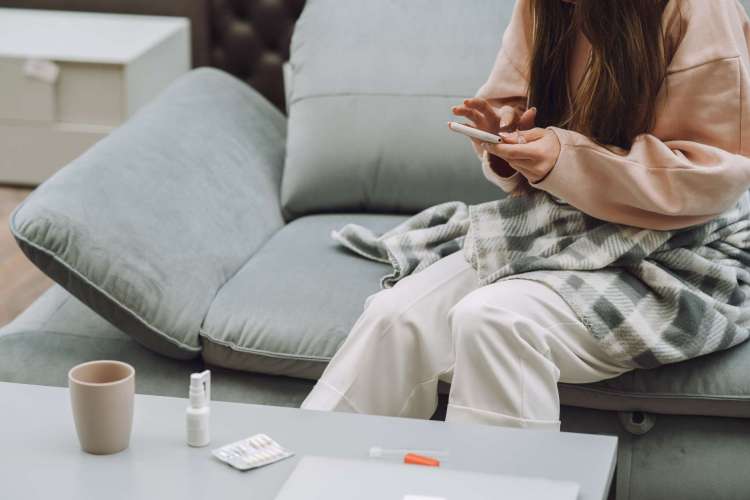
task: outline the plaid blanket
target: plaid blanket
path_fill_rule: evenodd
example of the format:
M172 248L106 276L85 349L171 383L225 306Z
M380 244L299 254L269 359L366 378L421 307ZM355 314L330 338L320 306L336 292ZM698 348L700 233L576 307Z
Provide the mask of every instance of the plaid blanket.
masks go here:
M705 224L675 231L655 231L610 223L593 218L541 191L534 191L524 196L512 197L469 207L459 202L445 203L425 210L380 236L358 225L347 225L332 236L345 247L367 258L390 264L394 270L381 281L388 288L405 276L417 272L449 254L462 249L467 259L478 272L481 286L505 279L527 279L544 283L556 290L611 356L636 368L648 368L681 361L731 347L746 340L750 332L750 197L747 192L733 208Z

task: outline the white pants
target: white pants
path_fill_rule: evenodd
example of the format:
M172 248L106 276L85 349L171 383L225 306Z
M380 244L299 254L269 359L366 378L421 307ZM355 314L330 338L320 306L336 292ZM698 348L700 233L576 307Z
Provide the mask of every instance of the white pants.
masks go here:
M538 282L516 279L479 287L476 272L465 260L460 251L405 279L391 289L382 291L368 298L364 312L302 406L308 409L345 411L384 415L429 418L436 409L438 380L451 382L447 420L508 426L559 430L559 400L557 382L588 383L617 376L631 369L614 361L605 353L568 305L553 290Z

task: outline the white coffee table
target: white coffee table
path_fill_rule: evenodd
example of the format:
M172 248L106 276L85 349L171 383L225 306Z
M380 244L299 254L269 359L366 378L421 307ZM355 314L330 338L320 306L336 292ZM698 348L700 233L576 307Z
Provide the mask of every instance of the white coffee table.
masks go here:
M88 455L79 449L71 414L67 389L20 384L0 383L0 497L11 499L157 499L161 500L216 499L273 499L301 456L310 455L365 459L372 445L395 448L447 450L450 454L442 466L446 468L576 481L581 485L580 500L606 499L615 464L617 442L615 437L579 434L513 430L474 425L457 425L441 422L307 411L294 409L221 402L212 402L212 446L195 449L184 444L184 399L137 395L131 448L119 454L108 456ZM297 453L297 457L257 470L240 473L213 458L209 450L213 448L259 432L265 433Z

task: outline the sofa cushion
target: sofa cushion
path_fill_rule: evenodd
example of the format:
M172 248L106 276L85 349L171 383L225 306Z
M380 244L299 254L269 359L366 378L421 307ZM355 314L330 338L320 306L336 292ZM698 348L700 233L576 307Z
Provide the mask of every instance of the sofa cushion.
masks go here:
M200 351L198 329L218 288L283 224L278 197L285 137L285 119L274 107L244 83L215 70L194 70L174 83L154 102L38 188L13 214L10 228L26 255L43 271L86 304L147 347L174 358L196 357Z
M451 106L474 94L487 78L500 45L501 36L511 16L515 0L422 0L375 2L370 0L308 0L294 33L291 49L291 71L287 154L282 189L282 203L288 217L324 211L356 211L413 212L450 199L477 202L499 197L501 191L484 180L470 141L447 130Z
M403 217L388 215L332 214L303 217L292 222L274 235L218 293L209 310L202 328L203 358L209 363L235 369L316 379L345 338L362 311L365 298L379 290L379 279L388 272L387 266L362 259L340 248L328 235L348 222L355 222L382 232L402 221Z
M665 414L692 415L705 415L750 418L750 341L736 347L687 361L647 370L636 370L613 379L593 384L580 385L560 384L560 400L565 404L603 410L642 411Z
M53 286L17 319L0 330L0 381L41 385L66 386L68 370L76 364L97 359L113 359L129 363L136 368L136 391L141 394L181 397L187 397L190 373L203 370L207 366L198 358L187 360L175 360L160 355L146 348L107 322L59 286ZM312 383L303 380L236 372L208 366L212 371L212 398L216 400L287 406L298 406L309 391Z

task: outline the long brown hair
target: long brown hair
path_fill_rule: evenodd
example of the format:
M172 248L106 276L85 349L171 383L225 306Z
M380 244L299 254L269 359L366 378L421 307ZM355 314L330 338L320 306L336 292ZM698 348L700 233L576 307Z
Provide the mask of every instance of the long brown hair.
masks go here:
M665 77L667 64L662 18L668 0L578 0L575 5L558 0L532 0L531 7L534 28L529 90L529 105L538 107L537 124L542 127L557 126L572 129L588 136L601 144L629 148L637 135L649 131L653 125L657 96ZM579 29L593 45L591 59L578 89L570 93L568 75L571 56Z

